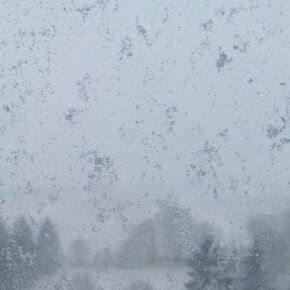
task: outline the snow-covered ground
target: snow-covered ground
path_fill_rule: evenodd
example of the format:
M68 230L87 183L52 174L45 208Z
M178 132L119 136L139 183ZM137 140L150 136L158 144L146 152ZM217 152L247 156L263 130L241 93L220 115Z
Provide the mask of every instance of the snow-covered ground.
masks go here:
M99 286L106 290L113 290L122 289L129 285L133 282L138 280L142 280L147 282L153 286L155 290L183 289L184 283L188 280L187 273L187 269L183 267L173 267L169 268L147 268L136 270L126 270L128 271L117 269L106 272L101 272L96 275Z
M153 290L159 290L184 289L184 283L189 279L187 274L188 270L186 267L176 266L172 266L164 268L156 267L151 267L139 269L124 269L116 268L105 271L100 271L93 269L86 270L71 268L56 277L51 278L50 280L42 281L36 286L35 290L44 290L67 289L65 285L69 285L75 275L79 274L83 275L87 274L94 282L96 290L122 290L133 289L129 287L133 283L142 281L149 285L151 285Z

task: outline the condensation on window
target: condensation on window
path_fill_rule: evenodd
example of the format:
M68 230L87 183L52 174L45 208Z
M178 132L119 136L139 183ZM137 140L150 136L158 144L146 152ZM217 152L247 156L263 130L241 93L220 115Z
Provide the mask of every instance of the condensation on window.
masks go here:
M0 290L271 290L290 290L290 169L290 36L290 2L284 0L238 1L165 0L79 0L48 1L36 0L3 0L0 4L0 274Z

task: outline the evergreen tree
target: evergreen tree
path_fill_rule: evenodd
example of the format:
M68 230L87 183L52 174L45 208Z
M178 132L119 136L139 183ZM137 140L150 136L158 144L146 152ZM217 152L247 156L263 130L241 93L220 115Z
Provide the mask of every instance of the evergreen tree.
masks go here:
M210 235L206 235L201 243L199 250L193 255L193 259L188 263L191 268L189 275L191 276L191 280L185 284L185 287L190 290L219 289L219 290L224 289L231 289L232 283L233 285L233 280L229 274L222 257L218 246L214 244L214 238Z
M12 274L11 269L10 248L10 235L7 228L4 220L0 220L0 289L7 289L11 288L11 284Z
M207 236L202 240L199 251L193 255L193 259L190 261L189 265L192 269L189 274L193 279L185 285L187 289L192 290L201 290L209 288L213 283L214 276L216 276L216 269L218 260L217 257L217 248L213 245L214 241L211 236Z
M275 289L271 287L271 281L266 269L265 264L265 259L264 250L260 243L258 239L255 239L251 248L250 249L248 254L244 260L244 268L243 289L248 290L266 290Z
M35 280L36 276L36 265L35 244L34 244L32 231L29 224L25 218L26 217L21 216L14 222L11 238L11 269L13 273L12 289L29 289Z
M37 245L37 269L39 275L50 275L56 272L61 264L62 253L58 234L57 230L55 226L48 217L46 218L41 226L39 233Z
M256 242L263 251L263 264L267 273L271 275L271 279L272 281L276 280L278 274L283 272L283 261L282 257L287 257L287 248L285 248L285 242L288 239L282 238L282 234L279 228L282 224L281 221L275 221L275 218L259 214L250 217L248 221L248 228L251 240Z

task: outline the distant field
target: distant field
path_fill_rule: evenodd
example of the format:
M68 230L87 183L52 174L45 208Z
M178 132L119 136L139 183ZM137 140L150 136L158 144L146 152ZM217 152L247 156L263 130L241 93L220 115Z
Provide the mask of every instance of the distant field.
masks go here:
M94 282L96 290L125 290L134 282L142 280L142 281L146 282L152 286L154 290L164 290L179 289L177 290L185 289L184 284L188 279L186 267L181 267L173 266L167 268L151 267L139 269L111 269L107 271L99 271L92 269L87 271ZM55 288L56 283L60 287L70 283L73 275L77 273L84 273L84 270L69 269L69 270L47 281L42 281L36 286L35 290L43 290L68 289L66 288Z

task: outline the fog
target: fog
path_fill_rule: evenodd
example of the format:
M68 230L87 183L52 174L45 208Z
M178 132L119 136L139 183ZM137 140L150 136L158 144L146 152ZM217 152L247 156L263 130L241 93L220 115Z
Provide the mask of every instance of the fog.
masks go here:
M8 253L15 252L15 233L19 219L31 232L32 264L39 265L40 253L47 253L39 241L43 224L48 219L56 233L59 253L53 273L33 273L22 286L16 281L22 281L17 258L8 255L13 269L1 275L0 289L31 289L32 285L38 289L92 289L87 282L102 289L286 289L290 287L288 229L289 204L290 108L289 85L289 19L290 3L284 0L238 1L123 1L119 0L29 1L2 1L0 5L0 93L0 213L7 236ZM225 278L217 275L208 278L209 284L197 285L195 281L202 281L207 270L196 269L196 261L202 253L214 256L204 262L206 268L215 259L235 262L236 271ZM90 258L72 262L72 244L83 249ZM266 269L260 276L247 270L257 263ZM270 260L281 260L267 276L267 270ZM250 260L256 255L265 257L260 261ZM190 285L190 270L194 275ZM174 219L169 212L178 214Z

